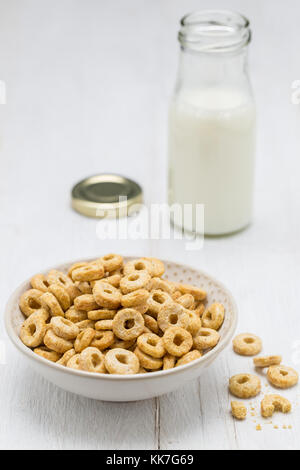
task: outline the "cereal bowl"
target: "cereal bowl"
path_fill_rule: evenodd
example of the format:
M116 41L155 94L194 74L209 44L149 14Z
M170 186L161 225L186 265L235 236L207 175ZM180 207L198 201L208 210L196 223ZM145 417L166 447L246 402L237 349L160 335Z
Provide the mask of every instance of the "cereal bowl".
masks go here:
M200 358L186 364L167 370L135 375L102 374L67 368L59 364L50 361L36 354L29 348L23 344L19 337L20 330L24 317L19 308L19 298L30 286L30 280L23 282L12 294L7 304L5 312L5 324L9 338L16 347L31 364L38 373L51 382L67 391L90 398L107 401L134 401L152 398L172 391L189 381L200 376L205 369L211 364L230 342L234 334L237 323L237 306L232 295L224 285L209 275L199 270L169 261L164 261L166 270L164 278L174 281L188 283L199 286L207 291L208 303L218 302L223 304L225 308L225 317L223 325L219 331L221 338L216 347L206 353ZM51 268L66 272L75 261ZM133 257L125 257L125 261L133 260Z

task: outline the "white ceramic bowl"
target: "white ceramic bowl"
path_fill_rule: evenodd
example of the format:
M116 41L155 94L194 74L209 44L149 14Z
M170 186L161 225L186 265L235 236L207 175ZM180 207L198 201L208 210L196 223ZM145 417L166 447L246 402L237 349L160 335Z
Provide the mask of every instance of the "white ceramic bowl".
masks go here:
M7 332L12 342L23 355L42 376L63 389L90 398L108 401L132 401L152 398L170 392L179 387L189 380L197 378L217 357L229 343L235 332L237 321L237 306L231 294L221 283L205 273L186 266L164 260L166 269L164 277L174 281L189 283L205 289L208 295L208 303L221 302L225 307L225 318L224 323L220 331L221 339L217 346L199 359L180 367L164 371L129 376L89 373L89 372L73 370L49 361L39 356L23 344L19 338L19 331L24 318L18 306L20 295L30 287L29 279L21 284L10 297L5 310L5 323ZM55 267L56 269L66 272L69 266L76 261ZM129 260L134 258L124 258Z

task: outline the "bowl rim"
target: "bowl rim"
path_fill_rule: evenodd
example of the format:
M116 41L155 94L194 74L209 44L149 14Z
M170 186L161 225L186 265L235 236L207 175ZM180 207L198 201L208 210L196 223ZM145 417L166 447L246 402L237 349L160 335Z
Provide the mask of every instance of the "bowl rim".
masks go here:
M212 359L225 349L235 333L238 321L238 309L237 304L232 294L224 284L206 272L191 266L173 261L159 258L165 265L170 264L186 269L195 271L199 274L208 278L217 283L230 299L233 307L233 316L228 332L224 335L216 346L199 358L186 364L171 369L155 371L148 374L134 374L130 375L116 374L105 374L72 369L48 360L34 353L30 348L23 344L13 327L11 322L13 309L15 303L17 292L29 284L32 276L18 285L10 296L5 306L4 317L5 328L9 338L16 348L30 359L39 363L43 366L74 376L98 380L117 381L136 381L149 380L161 377L166 377L170 375L177 375L185 371L205 363L208 359ZM63 269L62 266L70 266L75 263L82 261L83 257L78 260L74 260L66 262L44 269L40 272L45 273L53 269ZM132 260L138 258L138 256L127 256L122 256L127 260ZM95 257L84 258L84 260L89 262L95 259Z

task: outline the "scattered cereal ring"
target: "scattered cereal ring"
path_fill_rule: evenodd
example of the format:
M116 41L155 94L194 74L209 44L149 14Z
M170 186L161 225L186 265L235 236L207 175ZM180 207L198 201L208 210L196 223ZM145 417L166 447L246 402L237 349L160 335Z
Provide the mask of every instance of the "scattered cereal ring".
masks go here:
M134 353L137 357L141 366L149 370L157 370L161 368L163 363L162 359L153 357L140 350L137 346L134 350Z
M287 413L291 411L292 406L289 400L279 395L273 394L269 394L271 395L266 395L262 401L261 402L261 415L266 418L270 417L273 415L274 411L279 411L283 413Z
M283 358L279 355L270 355L272 356L257 357L253 358L253 362L255 366L255 367L262 368L269 367L273 365L278 365L281 363L282 359Z
M77 370L80 370L80 366L79 362L80 354L76 354L72 356L67 363L67 367L70 368Z
M20 309L24 315L28 317L34 313L38 310L41 309L42 305L40 298L42 296L43 292L36 289L29 289L21 295L19 302L19 305Z
M92 281L101 279L104 275L104 267L101 261L97 260L98 261L91 262L83 266L77 268L72 271L72 277L73 281Z
M34 276L33 276L30 282L33 289L40 290L38 291L47 292L48 290L49 284L44 274L38 274Z
M241 402L233 401L231 403L231 408L232 414L235 418L239 420L243 420L246 418L247 414L247 409L245 405Z
M69 320L62 317L55 316L57 317L52 317L50 323L53 329L54 333L58 336L68 340L73 339L77 337L79 333L79 328L73 323Z
M177 361L176 366L176 367L187 364L195 360L200 358L203 355L197 350L192 350L184 355Z
M293 368L281 365L273 365L275 366L270 366L267 372L267 377L270 383L276 387L284 389L289 388L293 386L298 383L298 374Z
M60 316L64 317L64 312L59 302L55 296L50 292L46 292L41 295L40 300L41 303L43 307L44 308L50 312L51 316Z
M42 344L43 340L46 330L46 324L43 315L39 315L37 310L36 313L32 314L26 319L21 327L20 334L20 338L23 343L27 346L31 348L37 347Z
M66 318L74 323L80 322L87 319L87 312L85 311L76 310L75 306L71 306L65 313L65 318Z
M176 357L171 355L168 352L163 358L163 370L167 370L175 367L176 359Z
M218 343L220 339L220 335L219 334L216 330L205 328L200 328L200 329L197 335L193 338L193 342L194 348L198 349L199 351L203 351L203 350L215 347Z
M106 320L101 320L96 322L95 325L95 329L99 331L100 330L112 330L113 328L113 321L112 319L108 319Z
M72 348L64 353L62 357L57 361L56 360L57 364L59 364L65 366L67 366L68 361L74 356L75 356L75 350Z
M189 322L186 330L190 332L192 336L196 336L201 328L202 324L201 320L195 312L191 310L188 311L189 318Z
M248 356L253 356L257 354L261 351L262 347L262 342L260 338L255 335L248 333L244 333L236 336L233 341L233 348L236 353L241 355Z
M145 271L149 273L150 276L152 276L153 268L152 269L152 264L149 260L145 259L136 259L126 263L123 271L125 276L129 275L133 273L141 271Z
M191 294L183 294L185 295L180 295L180 296L177 300L177 302L185 308L188 309L192 309L195 303L194 298Z
M105 373L106 371L104 360L104 355L97 348L93 347L88 347L83 350L80 354L78 362L81 370L97 373Z
M151 292L147 302L148 304L148 308L150 313L156 317L164 305L168 304L169 303L173 304L171 296L167 293L163 291L159 290L155 290Z
M85 348L89 347L95 336L96 331L91 328L87 328L83 330L82 330L77 337L74 343L74 348L76 352L77 353L81 353Z
M134 309L121 309L115 316L113 320L113 331L116 336L121 339L126 341L134 339L138 337L143 332L144 328L144 320L142 315Z
M87 319L79 322L76 322L76 326L78 327L80 332L86 329L91 328L93 329L95 325L95 322L91 320Z
M148 272L144 271L137 271L135 272L123 277L120 282L120 286L122 293L123 294L127 294L135 290L144 288L147 284L151 278Z
M204 313L202 316L202 323L205 328L216 329L214 330L219 330L223 323L224 319L224 307L222 304L218 303L213 303Z
M146 303L148 299L150 294L149 293L146 289L139 289L127 294L122 296L121 301L122 306L126 308L128 308L138 306Z
M117 348L110 350L106 353L105 358L105 365L107 370L112 374L120 374L124 375L133 374L137 374L139 370L140 366L139 360L137 356L133 353L124 349Z
M49 292L50 292L55 296L64 312L70 308L71 302L70 297L67 291L62 285L58 284L51 284L49 287Z
M157 318L158 325L160 329L164 332L171 326L177 326L183 328L187 328L189 323L189 317L188 313L186 309L180 305L173 302L166 302L162 307L159 312Z
M163 338L164 346L168 353L177 357L180 357L187 353L192 348L193 344L193 339L190 333L186 330L180 327L176 326L172 326L167 329L164 334Z
M157 322L152 316L145 314L144 317L145 327L146 327L154 333L158 334L159 328Z
M112 309L118 308L121 302L122 297L121 292L110 284L102 281L97 281L93 288L93 295L96 302L101 307Z
M88 318L91 320L97 321L100 320L108 320L113 319L115 315L117 312L117 310L106 309L102 308L104 309L100 309L89 311L88 314Z
M75 298L74 303L75 308L78 310L90 311L93 310L98 309L99 306L95 300L93 295L91 294L84 294Z
M61 356L62 355L57 352L49 349L49 348L42 346L37 348L36 348L33 350L35 354L36 354L52 362L57 362L60 358Z
M104 263L104 267L105 271L110 273L119 269L122 268L123 264L123 257L117 254L108 254L99 259Z
M235 396L242 398L251 398L256 396L260 393L261 389L261 383L260 379L256 376L251 374L238 374L230 378L229 385L230 392Z
M144 333L137 338L137 345L140 350L145 353L151 356L156 358L160 358L164 356L165 352L164 344L162 338L161 338L153 333Z
M73 348L73 343L70 341L60 337L56 335L52 329L48 329L44 337L44 343L46 347L61 354L63 354L68 350Z
M204 290L191 285L183 284L178 284L177 287L179 291L183 294L191 294L194 298L196 300L201 301L205 299L206 299L206 291L204 291Z
M103 350L107 349L109 347L114 343L115 339L114 333L112 331L106 330L108 331L97 331L91 343L91 346L97 348L102 351Z

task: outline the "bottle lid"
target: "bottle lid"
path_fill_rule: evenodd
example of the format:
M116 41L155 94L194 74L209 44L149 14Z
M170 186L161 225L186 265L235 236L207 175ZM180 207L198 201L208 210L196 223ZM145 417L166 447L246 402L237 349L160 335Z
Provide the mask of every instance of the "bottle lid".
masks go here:
M89 177L77 183L72 189L72 207L78 212L90 217L105 218L103 217L117 218L127 216L129 208L136 204L141 204L143 200L143 195L141 187L134 181L122 176L114 174L101 174Z

